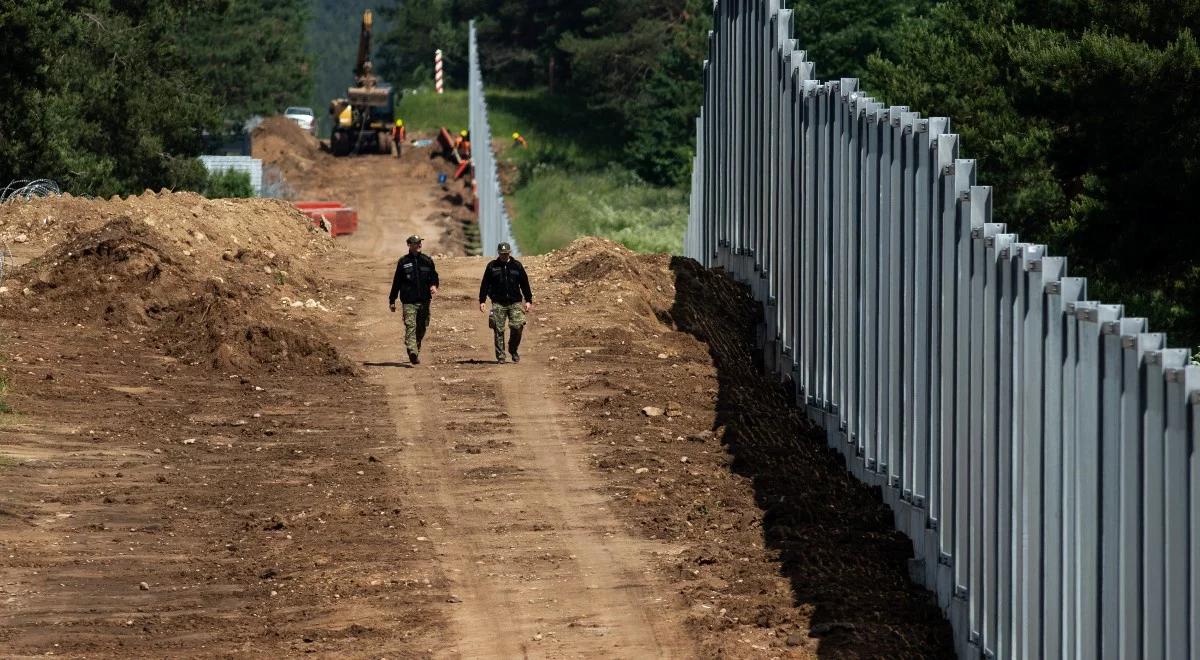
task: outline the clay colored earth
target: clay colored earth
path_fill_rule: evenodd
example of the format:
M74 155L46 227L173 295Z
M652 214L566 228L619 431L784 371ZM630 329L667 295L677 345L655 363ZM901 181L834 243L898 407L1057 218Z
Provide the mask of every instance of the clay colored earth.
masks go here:
M459 187L436 184L446 165L415 148L398 160L380 156L335 160L282 125L256 140L302 198L335 197L360 209L359 234L332 242L280 201L208 201L192 195L149 193L125 200L50 199L0 207L0 233L22 264L0 284L0 368L11 413L0 414L0 655L66 657L687 658L951 657L949 630L929 596L906 580L910 550L874 494L850 478L787 401L785 391L763 381L751 363L755 308L737 283L678 258L635 254L601 239L583 239L554 254L526 258L536 297L520 365L492 363L490 330L474 299L485 260L464 255L470 227ZM388 312L386 297L394 263L408 234L422 233L443 277L420 367L406 364L400 315Z

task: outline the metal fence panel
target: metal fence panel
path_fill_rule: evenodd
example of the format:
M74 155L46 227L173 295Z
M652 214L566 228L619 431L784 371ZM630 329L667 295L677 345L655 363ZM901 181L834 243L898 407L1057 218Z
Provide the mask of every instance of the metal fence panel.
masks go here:
M469 32L469 126L473 146L472 151L476 205L483 255L494 255L499 242L509 242L514 255L520 255L519 247L514 237L498 174L480 64L475 23L471 20Z
M685 252L705 265L724 267L762 302L767 313L759 338L768 369L793 382L797 402L826 431L828 443L842 452L853 475L881 487L899 528L913 539L921 579L951 620L960 654L990 657L1194 657L1200 654L1200 457L1197 451L1200 374L1141 319L1122 318L1122 307L1086 301L1086 281L1067 276L1066 261L1026 242L991 220L991 189L975 186L975 162L961 158L947 119L924 119L904 106L885 107L848 79L822 83L814 79L814 65L791 37L793 16L775 0L718 0L704 73L704 105L697 122L697 148ZM472 118L477 144L487 132ZM477 110L487 111L479 84ZM489 149L481 162L494 168Z

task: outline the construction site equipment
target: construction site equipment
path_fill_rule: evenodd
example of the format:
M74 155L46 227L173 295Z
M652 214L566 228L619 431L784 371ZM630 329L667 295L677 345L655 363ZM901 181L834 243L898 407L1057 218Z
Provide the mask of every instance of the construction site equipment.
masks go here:
M330 141L330 151L336 156L364 153L390 153L392 149L391 129L394 121L394 100L393 88L374 75L370 55L373 24L373 15L370 9L363 12L355 71L355 86L349 88L345 98L333 99L329 108L332 126Z
M313 221L314 226L327 230L332 237L353 234L357 230L358 220L358 215L356 210L338 201L303 201L292 203L302 213Z

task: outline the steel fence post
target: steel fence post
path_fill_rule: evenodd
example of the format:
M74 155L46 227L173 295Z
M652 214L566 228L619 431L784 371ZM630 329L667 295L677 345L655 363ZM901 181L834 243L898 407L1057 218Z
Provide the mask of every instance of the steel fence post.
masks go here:
M1189 501L1189 598L1189 652L1193 655L1200 653L1200 567L1200 509L1200 392L1192 390L1189 395L1188 405L1189 411L1189 482L1190 486ZM1189 378L1189 389L1192 386Z
M1190 351L1174 349L1175 355L1168 361L1179 365L1165 367L1165 433L1164 437L1165 469L1162 481L1166 506L1164 511L1165 549L1164 571L1168 577L1165 598L1165 633L1167 658L1184 658L1196 655L1189 649L1189 583L1183 577L1189 575L1189 464L1188 397L1197 387L1200 367L1188 366Z
M918 143L920 138L917 129L921 121L919 113L902 113L901 122L901 159L900 236L901 294L899 300L899 332L901 343L908 350L899 350L899 404L898 408L899 492L898 527L911 537L915 536L913 499L915 484L915 468L914 403L916 334L915 329L916 309L914 283L916 272L916 208L915 204L918 170Z
M940 319L942 344L940 348L940 442L939 473L941 477L939 523L941 552L939 564L938 600L942 609L948 610L954 589L955 515L956 500L955 467L956 440L954 414L956 377L955 359L957 307L957 225L959 176L958 159L958 135L948 134L938 140L939 158L946 164L943 173L941 233L941 308ZM967 185L971 183L965 169L960 173Z
M1092 305L1077 311L1079 338L1079 367L1076 373L1077 385L1076 498L1078 504L1076 550L1078 604L1077 651L1080 658L1098 657L1100 648L1099 588L1100 578L1100 554L1102 550L1099 545L1101 487L1100 478L1101 431L1100 426L1101 336L1102 324L1116 320L1119 311L1107 305Z
M1085 281L1080 278L1065 277L1047 286L1048 301L1047 328L1045 350L1045 440L1043 446L1043 456L1045 493L1043 517L1046 552L1044 556L1044 601L1042 618L1045 623L1042 657L1061 657L1064 598L1064 572L1062 547L1066 520L1063 505L1063 455L1065 415L1064 400L1064 375L1066 371L1068 326L1067 322L1068 306L1073 313L1074 304L1084 296Z
M970 272L971 268L969 199L971 186L975 184L974 160L960 159L955 162L955 189L956 201L952 240L955 262L954 347L953 366L955 375L953 440L954 446L953 466L954 480L954 595L951 605L951 619L960 632L966 628L966 602L969 597L970 539L969 513L970 509L969 491L970 467L969 459L970 439L968 426L970 385L969 373L970 337ZM966 653L965 643L968 633L962 633L960 646L962 653Z
M1081 412L1078 405L1081 368L1080 343L1080 312L1096 306L1095 301L1081 301L1067 307L1067 329L1066 356L1063 369L1063 508L1064 530L1062 549L1065 578L1064 582L1063 657L1077 658L1080 629L1080 593L1079 584L1080 568L1076 554L1079 535L1079 444L1078 431Z
M988 377L981 380L981 473L983 477L980 486L982 510L981 556L983 575L975 601L981 605L977 619L980 635L979 646L984 651L995 648L997 600L996 593L997 541L996 526L999 491L996 479L998 443L998 392L1001 369L998 343L1002 294L1002 263L998 252L1011 242L1010 236L1005 234L1005 224L985 222L975 238L975 251L983 256L978 260L982 266L982 294L977 299L982 327L982 338L976 352L981 353L983 368L988 370Z
M1025 371L1021 381L1025 400L1024 451L1022 460L1026 486L1021 510L1026 522L1025 563L1021 572L1022 590L1021 625L1025 632L1019 652L1025 658L1037 658L1042 652L1042 602L1043 598L1042 563L1045 556L1044 545L1045 468L1046 406L1046 344L1049 340L1051 299L1049 293L1050 288L1059 286L1067 261L1059 257L1045 257L1044 246L1036 246L1038 250L1026 251L1026 276L1025 293L1026 315L1024 350Z
M861 423L861 408L862 364L861 357L863 332L862 319L861 259L862 253L861 233L862 197L862 165L863 161L861 93L857 91L857 80L847 98L848 134L847 229L847 261L846 265L847 285L847 379L845 410L842 416L847 422L847 451L851 457L852 469L857 477L862 479Z
M997 627L996 648L998 657L1012 657L1014 634L1013 635L1014 605L1012 594L1012 569L1014 538L1013 513L1013 451L1012 414L1014 375L1011 367L1014 357L1014 304L1016 300L1016 272L1014 262L1022 247L1015 234L998 234L995 239L997 258L997 286L999 294L996 330L998 363L997 402L997 506L997 539L998 543L996 581L998 623Z
M942 335L943 313L942 276L944 251L942 229L947 194L946 190L952 190L953 163L956 155L950 147L949 120L936 120L936 126L931 121L930 150L933 158L930 206L930 254L929 259L930 281L930 352L929 449L928 534L930 538L926 571L926 586L934 591L939 591L938 579L943 551L943 487L942 452L945 445L942 423L942 380L943 340Z
M819 340L816 356L818 371L818 403L820 417L827 432L831 397L833 344L832 340L833 290L836 286L831 260L834 242L832 220L833 207L834 125L831 113L831 100L837 93L837 82L827 82L817 87L817 97L819 124L819 163L816 174L818 203L817 212L818 249L817 262L818 315L816 320ZM825 438L829 442L828 432Z
M1017 432L1021 440L1021 481L1020 514L1022 522L1022 535L1019 542L1022 548L1020 571L1016 577L1019 585L1021 642L1017 652L1023 657L1038 656L1041 646L1041 588L1043 480L1043 405L1045 397L1044 368L1045 333L1047 325L1047 311L1046 282L1056 281L1063 268L1063 260L1045 256L1045 246L1035 245L1027 248L1023 255L1022 312L1025 316L1022 331L1022 369L1020 395L1023 410L1022 427Z
M818 154L817 145L818 133L816 91L819 84L815 81L804 81L804 157L804 173L801 185L803 200L803 252L802 269L804 281L803 294L804 301L802 314L804 354L803 362L807 412L813 418L817 418L817 371L816 362L817 328L816 324L817 312L816 286L817 252L816 211L818 195L816 177Z
M864 99L865 109L864 119L866 159L863 168L863 197L864 211L862 237L863 251L862 267L863 297L863 360L864 364L863 385L861 443L863 447L867 484L876 484L878 435L878 373L879 229L878 213L879 203L879 174L881 127L880 122L881 106L869 99Z
M914 541L916 557L925 560L928 541L926 529L929 520L928 499L930 488L929 454L931 421L930 378L931 335L931 263L933 228L935 224L931 215L931 199L937 179L932 169L935 163L931 149L931 136L941 133L943 123L936 119L920 119L915 126L914 222L913 311L913 375L911 416L912 420L913 455L912 516L910 527ZM924 563L927 571L931 564Z
M1175 349L1161 349L1146 353L1145 407L1144 414L1144 462L1143 481L1145 508L1143 545L1144 557L1143 611L1144 658L1168 658L1168 582L1177 580L1179 576L1167 576L1168 540L1166 527L1168 502L1165 487L1167 471L1166 454L1167 408L1166 372L1185 366L1188 356L1186 351Z
M1162 348L1163 336L1147 333L1146 319L1126 319L1121 322L1121 376L1122 381L1121 412L1120 482L1119 543L1119 601L1117 610L1119 619L1117 658L1139 657L1142 647L1141 618L1143 551L1142 544L1143 494L1141 462L1143 454L1143 401L1145 381L1145 353Z
M882 273L888 277L888 297L886 309L887 325L887 380L885 401L887 406L883 415L884 428L883 439L887 446L884 458L887 464L886 478L888 487L884 488L883 496L894 510L899 510L901 462L900 449L900 424L902 416L900 401L900 309L901 287L904 280L904 266L901 262L904 224L901 219L900 208L904 190L904 115L909 109L904 106L893 106L888 112L888 134L890 149L888 153L887 222L888 233L886 266Z

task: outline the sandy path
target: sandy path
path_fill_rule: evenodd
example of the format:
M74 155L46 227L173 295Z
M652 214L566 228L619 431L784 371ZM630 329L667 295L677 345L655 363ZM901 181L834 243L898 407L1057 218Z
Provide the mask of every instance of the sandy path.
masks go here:
M385 387L396 432L407 445L402 477L419 499L411 503L426 526L422 536L401 541L429 546L450 594L444 609L452 625L439 640L429 640L436 655L450 657L687 657L693 655L676 619L663 607L672 594L654 578L649 559L659 544L630 538L610 509L580 441L581 428L574 423L532 336L521 365L491 363L491 333L474 300L483 259L462 257L438 259L442 287L419 368L411 368L404 357L401 318L387 312L386 295L395 258L404 252L404 237L415 231L433 237L425 242L426 253L457 252L459 246L439 244L440 230L429 218L441 191L427 181L398 178L392 189L342 193L360 204L360 231L347 245L353 254L341 276L360 283L360 322L355 358L367 366L369 378Z

